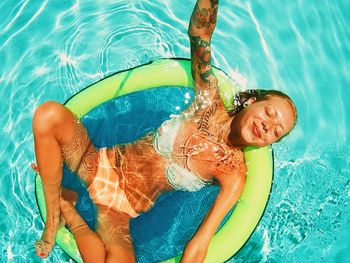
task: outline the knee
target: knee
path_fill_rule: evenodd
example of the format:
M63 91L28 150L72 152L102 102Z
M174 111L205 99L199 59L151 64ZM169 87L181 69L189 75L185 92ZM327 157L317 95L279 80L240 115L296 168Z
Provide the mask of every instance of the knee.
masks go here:
M64 106L62 104L52 101L48 101L39 106L35 111L32 124L34 134L35 133L41 133L39 134L48 133L54 131L55 126L61 121L63 120L63 110Z
M128 250L118 246L115 246L109 247L107 245L106 250L106 258L105 263L113 263L117 262L128 263L134 263L136 262L135 257L133 251Z

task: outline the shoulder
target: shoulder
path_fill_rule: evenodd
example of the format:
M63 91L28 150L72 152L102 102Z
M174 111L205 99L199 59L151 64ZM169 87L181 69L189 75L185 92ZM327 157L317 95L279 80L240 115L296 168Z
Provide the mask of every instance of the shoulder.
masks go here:
M202 119L208 121L213 118L213 121L219 121L224 118L224 119L229 117L229 115L224 105L219 92L218 89L214 89L216 90L201 90L196 96L194 101L192 105L192 108L194 108L194 115L197 116L204 118Z
M231 184L235 184L236 182L240 182L244 184L246 176L247 171L244 159L244 154L240 149L236 148L229 148L229 152L225 151L225 154L221 154L217 160L217 164L216 164L218 168L213 176L220 185Z

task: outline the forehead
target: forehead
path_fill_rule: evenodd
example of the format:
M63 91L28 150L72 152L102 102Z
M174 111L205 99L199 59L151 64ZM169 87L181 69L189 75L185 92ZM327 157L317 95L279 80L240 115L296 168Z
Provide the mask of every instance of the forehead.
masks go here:
M282 123L286 131L290 131L293 127L296 120L296 115L294 107L291 104L287 99L277 96L270 96L267 100L259 101L261 102L261 106L269 106L273 107L276 111L277 115L279 119Z

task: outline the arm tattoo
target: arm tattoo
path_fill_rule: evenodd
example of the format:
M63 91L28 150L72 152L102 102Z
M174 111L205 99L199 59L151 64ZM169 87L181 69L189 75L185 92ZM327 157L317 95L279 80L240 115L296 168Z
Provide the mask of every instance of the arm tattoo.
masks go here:
M194 77L198 75L202 81L210 87L212 86L216 86L217 82L212 70L211 63L211 50L210 43L204 40L200 37L190 36L191 47L192 67L192 74Z
M211 0L211 7L209 8L200 8L197 2L197 5L196 3L191 19L190 24L192 27L192 25L199 29L204 28L209 28L212 24L216 24L217 13L218 7L218 0Z
M220 95L218 89L218 82L214 74L211 64L211 46L210 44L211 34L215 28L218 8L218 0L210 0L210 8L209 5L209 0L207 0L207 3L203 4L199 1L197 3L192 14L189 29L189 34L191 46L192 75L195 82L197 91L204 92L198 98L199 100L197 105L201 105L200 110L196 112L201 116L197 124L197 129L202 131L209 132L212 117L214 116L221 106L220 101Z

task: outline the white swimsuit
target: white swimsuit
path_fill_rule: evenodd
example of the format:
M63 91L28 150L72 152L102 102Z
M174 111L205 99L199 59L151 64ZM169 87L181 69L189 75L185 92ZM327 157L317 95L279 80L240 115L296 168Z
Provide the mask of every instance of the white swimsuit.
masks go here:
M105 205L118 211L120 211L130 215L132 217L136 217L138 214L133 208L130 203L125 192L125 188L121 187L121 182L118 178L118 175L114 169L112 169L114 165L110 163L107 153L107 148L101 148L99 152L99 157L98 168L95 176L92 182L87 189L91 198L95 204Z
M166 175L167 180L170 185L175 189L183 191L197 191L207 185L212 183L212 181L202 179L192 173L187 169L183 167L172 161L172 155L173 147L176 137L179 128L180 128L182 121L180 118L173 118L164 122L160 127L154 134L153 139L153 145L157 152L162 155L166 157L171 161L167 168Z

